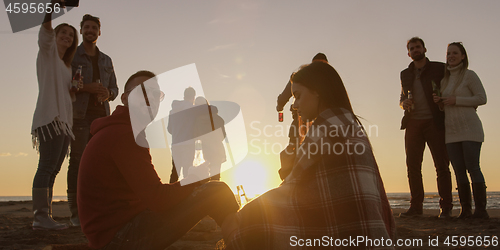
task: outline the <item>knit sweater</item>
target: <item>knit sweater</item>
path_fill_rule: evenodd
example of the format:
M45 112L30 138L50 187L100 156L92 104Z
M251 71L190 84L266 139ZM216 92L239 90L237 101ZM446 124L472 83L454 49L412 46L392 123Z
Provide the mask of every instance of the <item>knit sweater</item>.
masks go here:
M448 80L446 76L441 82L442 94L443 97L456 96L456 105L444 105L445 119L445 129L446 127L445 137L446 143L450 143L464 141L469 141L484 142L484 134L481 121L478 116L476 110L477 106L486 104L487 98L484 88L479 78L475 72L467 69L462 74L461 70L462 64L455 67L448 67L450 75Z
M42 25L39 32L39 38L38 42L39 48L36 64L39 92L35 111L33 117L31 132L34 146L38 149L40 140L46 141L53 137L62 133L70 136L74 138L72 131L73 118L72 107L72 102L70 94L71 80L71 67L66 66L59 56L56 41L56 35L54 30L50 31ZM38 128L52 126L57 135L55 135L43 133L43 130L37 130Z

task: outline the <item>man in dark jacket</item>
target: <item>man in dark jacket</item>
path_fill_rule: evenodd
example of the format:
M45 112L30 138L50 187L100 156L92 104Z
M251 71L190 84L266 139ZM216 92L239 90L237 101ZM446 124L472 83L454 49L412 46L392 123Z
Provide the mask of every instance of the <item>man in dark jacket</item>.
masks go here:
M82 230L89 241L89 246L93 248L112 249L164 249L181 237L208 214L221 226L227 215L235 212L238 208L234 195L226 184L222 182L195 183L190 185L181 186L178 182L170 184L163 184L153 166L149 148L141 147L147 144L143 130L153 120L157 113L162 94L155 79L155 75L148 71L140 71L130 77L125 86L125 91L121 98L125 106L118 106L111 116L97 119L92 123L91 131L93 135L83 154L78 175L78 205ZM137 118L143 121L130 121ZM139 130L131 124L140 126ZM138 114L133 112L143 112Z
M444 113L440 111L438 105L433 102L433 84L436 88L440 88L440 82L444 75L444 63L438 62L431 62L425 55L426 49L423 40L417 37L413 37L407 43L408 55L413 61L408 68L401 72L401 81L402 89L400 97L400 107L405 110L402 122L401 129L406 129L405 136L406 161L411 197L411 204L410 209L406 212L401 214L401 216L417 216L422 214L424 194L422 175L422 164L425 145L427 143L432 155L437 174L438 191L440 196L440 204L441 210L439 218L450 218L452 207L452 193L451 174L449 168L449 161L445 145L444 120Z

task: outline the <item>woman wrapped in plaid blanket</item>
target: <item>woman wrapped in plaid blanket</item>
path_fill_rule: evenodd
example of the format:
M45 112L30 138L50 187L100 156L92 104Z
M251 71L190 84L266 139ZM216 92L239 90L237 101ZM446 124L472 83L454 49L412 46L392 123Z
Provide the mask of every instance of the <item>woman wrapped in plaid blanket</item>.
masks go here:
M342 80L334 68L324 62L314 62L303 67L291 77L292 91L295 98L294 106L303 120L313 121L303 142L297 150L292 171L278 188L269 191L249 203L234 215L229 216L222 227L225 241L228 249L288 249L317 247L328 248L342 248L347 246L364 249L393 249L389 244L395 235L395 224L376 161L370 144L365 132L353 111Z

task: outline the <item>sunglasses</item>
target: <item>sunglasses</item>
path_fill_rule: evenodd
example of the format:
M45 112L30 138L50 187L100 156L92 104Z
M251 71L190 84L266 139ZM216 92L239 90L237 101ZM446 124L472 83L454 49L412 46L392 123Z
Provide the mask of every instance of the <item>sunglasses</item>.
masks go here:
M145 87L144 83L141 83L140 85L146 102L147 106L150 106L149 99L147 93L149 93L150 97L152 97L161 102L163 101L165 96L164 92L158 89L151 88ZM126 94L127 94L133 91L137 86L125 92L123 93Z

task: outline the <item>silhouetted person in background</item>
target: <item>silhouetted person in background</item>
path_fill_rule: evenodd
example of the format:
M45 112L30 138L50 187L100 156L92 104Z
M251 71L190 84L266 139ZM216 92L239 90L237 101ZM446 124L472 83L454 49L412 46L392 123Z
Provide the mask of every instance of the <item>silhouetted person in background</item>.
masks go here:
M195 116L190 109L194 107L196 92L193 87L187 87L184 92L184 100L174 100L172 103L172 109L169 115L169 119L167 127L168 132L172 135L172 169L170 179L170 183L176 182L179 178L180 173L183 173L183 178L187 177L189 167L191 167L193 163L195 151L194 136L196 114Z
M221 164L226 161L226 156L223 142L226 135L224 127L224 120L219 116L217 107L210 105L204 97L197 97L195 100L195 104L199 110L199 114L195 122L196 126L196 139L200 139L202 143L202 149L204 158L209 164L211 180L220 180Z

